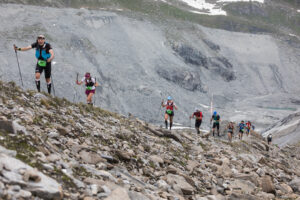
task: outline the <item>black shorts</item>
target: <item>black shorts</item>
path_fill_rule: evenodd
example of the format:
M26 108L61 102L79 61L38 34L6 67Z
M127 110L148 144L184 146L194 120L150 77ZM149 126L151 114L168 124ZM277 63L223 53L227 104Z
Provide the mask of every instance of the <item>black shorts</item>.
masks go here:
M267 138L268 143L269 142L272 142L272 138Z
M213 128L217 127L218 131L219 129L219 123L213 123Z
M243 134L244 132L245 131L240 129L239 132L239 133Z
M45 70L45 78L50 78L51 76L51 62L47 62L46 66L45 67L41 67L37 64L36 66L35 73L39 73L42 74L43 70Z
M174 115L174 111L173 110L171 114L167 113L167 110L165 113L169 115L171 117L175 116Z
M195 127L198 128L201 126L202 120L195 120Z

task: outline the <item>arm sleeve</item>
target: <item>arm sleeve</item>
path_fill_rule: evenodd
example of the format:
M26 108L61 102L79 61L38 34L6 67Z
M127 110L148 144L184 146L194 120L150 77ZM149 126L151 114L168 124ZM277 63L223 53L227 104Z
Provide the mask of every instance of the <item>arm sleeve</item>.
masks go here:
M91 81L95 84L96 83L95 78L91 78Z

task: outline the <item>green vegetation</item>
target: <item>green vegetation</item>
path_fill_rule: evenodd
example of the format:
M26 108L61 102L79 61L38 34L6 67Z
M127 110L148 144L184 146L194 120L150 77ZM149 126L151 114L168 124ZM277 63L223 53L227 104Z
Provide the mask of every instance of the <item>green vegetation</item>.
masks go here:
M147 0L91 0L93 1L85 0L77 0L67 1L59 0L54 3L44 0L43 5L54 7L69 7L76 8L99 9L106 9L110 10L121 9L125 10L120 14L127 14L133 16L136 14L142 14L139 16L149 17L153 19L158 19L159 21L172 20L181 20L195 23L209 27L223 29L231 31L246 32L257 33L261 32L282 33L282 27L290 29L296 33L300 34L299 18L300 14L293 16L290 12L281 10L283 7L296 8L300 7L299 3L295 0L275 0L269 3L266 3L262 6L258 6L269 15L259 15L256 13L247 15L247 13L240 13L241 8L248 7L252 4L245 2L232 3L225 6L224 9L228 12L228 16L211 16L192 13L188 10L188 6L182 4L172 5L161 1ZM15 3L41 5L41 1L33 0L17 1ZM82 12L78 12L78 15L82 15ZM126 12L128 11L133 11L133 13Z
M244 20L248 20L252 24L256 26L264 26L268 28L274 29L273 31L277 30L276 33L283 28L287 28L296 34L300 34L300 13L292 13L291 8L284 8L276 4L269 4L261 6L256 6L258 5L254 3L252 6L250 3L243 2L229 4L224 7L224 11L225 10L232 16L239 19ZM292 1L289 2L292 4ZM279 0L276 1L279 2Z

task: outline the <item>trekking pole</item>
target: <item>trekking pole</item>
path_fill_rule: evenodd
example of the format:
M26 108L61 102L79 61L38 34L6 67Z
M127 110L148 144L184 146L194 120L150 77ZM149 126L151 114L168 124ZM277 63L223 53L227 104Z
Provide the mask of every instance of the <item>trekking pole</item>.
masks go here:
M96 95L94 98L94 104L93 104L95 107L96 99ZM96 76L95 78L95 86L96 84ZM96 85L95 87L95 93L96 91Z
M18 66L19 72L20 77L22 86L23 86L23 83L21 71L18 58L17 51L15 48L15 52ZM14 46L15 47L16 47L15 43Z
M77 96L77 89L78 88L74 87L75 89L75 93L73 99L73 103L75 103L75 100ZM76 73L76 85L78 83L78 79L79 73Z
M51 80L53 87L53 91L55 97L55 91L54 82L52 77L52 73L51 75Z
M163 100L162 98L162 103L161 103L159 108L158 117L159 117L161 111Z

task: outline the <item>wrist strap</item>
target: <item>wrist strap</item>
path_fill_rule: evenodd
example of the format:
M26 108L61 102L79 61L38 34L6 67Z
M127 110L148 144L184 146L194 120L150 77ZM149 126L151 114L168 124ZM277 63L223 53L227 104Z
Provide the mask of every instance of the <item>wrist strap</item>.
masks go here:
M18 48L19 51L21 51L21 48Z

